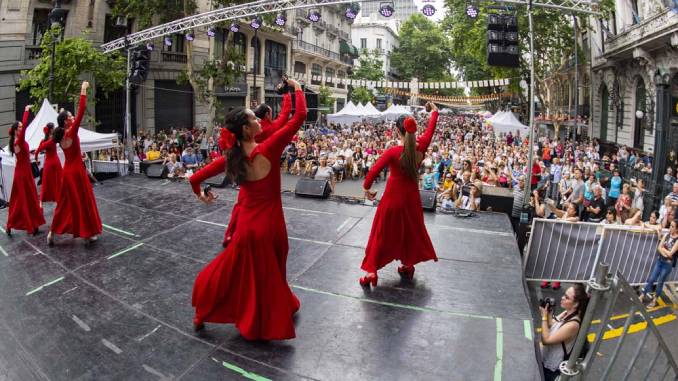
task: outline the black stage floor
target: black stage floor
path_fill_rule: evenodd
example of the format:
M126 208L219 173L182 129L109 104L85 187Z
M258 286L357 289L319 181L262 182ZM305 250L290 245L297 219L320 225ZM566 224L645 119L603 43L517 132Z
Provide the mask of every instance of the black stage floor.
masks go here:
M190 300L194 278L201 268L220 251L220 244L236 192L230 189L216 190L220 197L214 205L206 206L196 201L187 184L131 176L107 181L94 189L106 231L91 249L67 236L57 238L55 247L47 247L44 231L36 238L17 231L12 238L0 236L0 379L19 380L267 380L538 380L529 306L521 277L520 256L506 215L487 213L465 220L448 215L426 214L426 222L441 261L419 265L413 283L402 283L393 263L380 272L379 288L365 292L358 283L361 262L375 207L282 196L290 239L288 278L302 305L296 319L297 339L279 342L246 342L233 326L207 324L205 332L195 335L192 330L193 311ZM5 225L7 210L2 210L0 220ZM45 210L50 222L52 208Z

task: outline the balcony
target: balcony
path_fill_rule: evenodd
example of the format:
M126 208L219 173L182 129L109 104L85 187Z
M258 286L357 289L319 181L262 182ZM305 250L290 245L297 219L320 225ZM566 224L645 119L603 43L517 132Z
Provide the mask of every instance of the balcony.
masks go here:
M351 40L350 39L350 37L348 33L342 30L339 30L338 33L339 37L344 40L347 41Z
M675 26L678 25L678 15L666 8L643 20L638 24L631 26L627 29L611 38L605 42L605 57L615 56L626 51L627 58L631 57L631 51L637 47L646 48L650 51L660 47L665 46L662 40L664 38L668 41L672 30L675 30Z
M328 25L326 31L327 36L331 39L335 39L339 34L339 32L338 28L332 25Z
M298 40L293 40L293 49L301 50L302 51L311 53L325 57L332 60L339 61L340 59L339 53L333 52L329 50L313 44Z
M164 62L171 63L186 64L187 62L187 57L186 53L174 52L162 52L162 61Z
M353 58L347 55L342 55L341 58L341 62L348 65L353 65Z
M39 59L41 54L41 48L40 46L30 45L26 45L25 48L24 63L28 64Z

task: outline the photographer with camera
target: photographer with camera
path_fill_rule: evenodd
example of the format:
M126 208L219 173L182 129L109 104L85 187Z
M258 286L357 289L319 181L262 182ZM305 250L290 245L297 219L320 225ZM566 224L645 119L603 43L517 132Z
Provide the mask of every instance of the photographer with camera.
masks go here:
M559 314L554 316L555 299L549 298L540 299L540 314L542 318L541 327L542 331L541 336L544 379L548 381L556 380L560 373L559 367L562 362L568 360L580 328L581 322L584 316L589 299L584 285L577 283L567 289L560 300L560 307L565 310Z

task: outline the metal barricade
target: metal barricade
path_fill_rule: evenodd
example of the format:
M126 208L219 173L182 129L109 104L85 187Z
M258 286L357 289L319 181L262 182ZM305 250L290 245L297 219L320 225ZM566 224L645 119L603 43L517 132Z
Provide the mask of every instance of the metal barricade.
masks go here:
M546 281L585 282L593 276L596 263L603 262L608 264L613 271L618 271L633 285L644 284L652 269L653 264L657 257L656 251L659 243L659 237L655 230L632 226L616 225L606 225L583 222L572 223L558 220L534 219L530 238L523 261L526 281ZM678 271L673 271L665 283L678 283Z
M559 381L580 380L647 380L678 380L678 367L675 360L648 312L639 300L635 292L623 276L618 271L615 276L609 272L609 265L601 263L596 267L596 276L588 282L591 298L580 329L571 353L569 360L562 362L560 366L561 375ZM598 353L603 338L603 334L609 322L617 300L631 301L631 306L620 336L612 353L599 357ZM619 361L621 351L626 341L632 321L638 314L647 323L647 327L629 360L624 364ZM585 357L580 359L598 303L604 303L603 315L600 317L601 323L595 333L595 339ZM608 361L603 366L602 376L589 376L593 368L594 361ZM651 355L649 361L637 361L646 345L651 348ZM648 343L648 338L652 339L657 343Z

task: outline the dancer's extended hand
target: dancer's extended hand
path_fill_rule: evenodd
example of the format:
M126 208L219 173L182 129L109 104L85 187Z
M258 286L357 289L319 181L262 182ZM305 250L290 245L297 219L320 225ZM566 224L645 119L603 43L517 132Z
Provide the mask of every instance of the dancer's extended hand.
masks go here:
M30 111L30 110L32 107L32 105L26 105L24 111L26 112Z
M438 109L436 105L434 104L436 103L431 102L427 102L427 106L430 108L431 112L436 111L438 111Z
M377 193L376 191L372 191L368 189L362 189L364 190L365 198L366 198L371 201L375 200L376 198Z
M202 191L201 193L197 195L198 199L204 203L206 204L210 204L217 198L212 192L208 192L206 196Z

